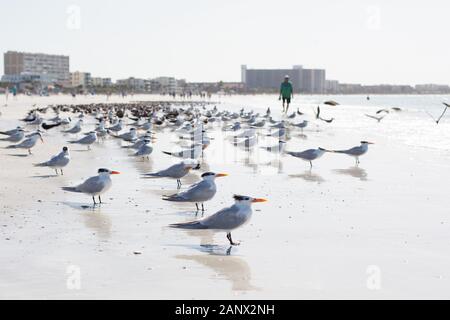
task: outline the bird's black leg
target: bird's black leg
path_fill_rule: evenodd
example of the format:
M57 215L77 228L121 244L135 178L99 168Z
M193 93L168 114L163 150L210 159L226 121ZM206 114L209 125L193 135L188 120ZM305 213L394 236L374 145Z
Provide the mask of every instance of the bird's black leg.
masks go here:
M58 172L56 168L55 171L58 176Z
M95 200L95 197L93 195L92 197L94 204L94 206L97 204Z
M181 183L180 179L177 179L177 189L180 189L181 187Z
M198 212L199 210L198 203L196 203L196 208Z
M65 175L63 173L62 167L60 170L61 170L61 175Z
M236 246L240 244L238 243L233 242L231 235L231 233L227 233L227 238L232 246Z
M310 162L310 169L312 169L313 165L312 166L312 161L308 161Z
M28 149L28 150L29 155L33 154L32 153L30 149Z
M98 199L99 197L99 202L102 203L101 196L99 194Z
M202 207L202 211L204 212L205 211L203 202L201 205Z

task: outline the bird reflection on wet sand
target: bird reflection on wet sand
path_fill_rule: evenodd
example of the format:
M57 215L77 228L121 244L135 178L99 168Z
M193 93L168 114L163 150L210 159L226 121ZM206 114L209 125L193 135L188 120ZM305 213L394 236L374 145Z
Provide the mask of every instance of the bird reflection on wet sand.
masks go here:
M207 254L181 255L177 255L175 259L178 259L196 262L212 270L214 273L213 277L226 280L231 283L231 291L251 291L260 290L260 289L251 284L251 270L249 265L243 258L231 255L232 251L237 249L230 246L223 246L207 244L201 244L200 247L195 247L199 252ZM202 241L206 241L210 237L212 242L212 235L210 236L205 236Z
M362 168L358 167L351 167L347 169L336 169L333 171L339 174L346 175L356 178L358 178L362 181L367 181L368 179L368 175L366 170Z
M314 173L310 170L307 170L303 172L305 173L297 174L292 174L288 176L291 178L300 178L308 182L313 182L322 183L326 181L323 177L318 174Z

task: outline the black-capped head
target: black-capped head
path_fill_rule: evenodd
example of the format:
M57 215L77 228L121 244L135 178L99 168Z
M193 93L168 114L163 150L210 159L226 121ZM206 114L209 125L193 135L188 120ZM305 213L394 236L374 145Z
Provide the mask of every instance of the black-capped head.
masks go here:
M215 179L217 177L224 177L228 175L223 173L206 172L201 175L202 179Z
M98 170L98 174L101 175L106 175L104 174L111 175L119 174L121 173L117 171L113 171L109 169L105 168L101 168L99 169Z
M64 146L62 150L64 151L62 152L68 152L68 147Z
M262 202L266 202L267 200L263 198L255 198L247 196L239 195L234 195L233 197L236 203L244 204L248 204L249 205L252 203Z

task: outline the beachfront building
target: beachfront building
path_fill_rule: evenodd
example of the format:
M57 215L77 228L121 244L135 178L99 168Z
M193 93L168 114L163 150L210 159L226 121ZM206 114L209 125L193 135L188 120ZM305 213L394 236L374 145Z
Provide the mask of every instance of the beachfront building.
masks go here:
M7 79L17 79L23 76L33 75L35 77L53 81L64 85L70 82L69 56L37 53L30 53L13 51L4 52L4 74Z
M160 92L169 93L180 93L178 92L182 89L178 87L178 80L173 77L158 77L152 80L157 84L158 87Z
M326 80L325 83L325 92L329 94L335 94L339 92L339 81L335 80Z
M111 78L110 78L92 77L91 80L92 86L97 87L107 87L112 85L112 81Z
M321 69L302 69L301 71L300 92L305 93L316 94L320 94L325 93L326 85L326 74L325 70Z
M301 75L302 67L300 66L290 69L248 69L244 64L241 68L241 80L245 85L246 89L253 91L274 91L278 90L283 79L285 75L289 75L294 88L294 91L299 92L301 89L300 85L302 77Z
M76 71L72 73L71 74L71 86L74 87L81 87L85 88L91 86L92 86L92 78L90 73L88 72L84 72Z
M132 77L130 77L126 79L121 79L116 81L116 86L122 89L135 91L136 92L144 92L146 89L146 80Z
M432 84L419 84L415 86L415 90L417 93L426 94L435 94L446 93L450 93L450 86L446 85Z
M286 74L289 76L295 92L308 93L324 93L326 86L326 72L322 69L305 69L300 65L296 65L289 69L248 69L246 65L241 65L241 81L245 84L245 88L251 91L277 91Z

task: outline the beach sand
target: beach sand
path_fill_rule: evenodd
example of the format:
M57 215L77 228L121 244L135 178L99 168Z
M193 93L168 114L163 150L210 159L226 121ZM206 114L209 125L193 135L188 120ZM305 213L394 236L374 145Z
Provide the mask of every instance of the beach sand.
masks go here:
M38 143L31 156L22 157L27 151L3 149L8 144L0 141L0 299L117 299L269 299L352 298L370 299L401 298L450 298L450 213L449 209L450 151L412 147L384 134L383 127L389 125L367 120L364 136L358 130L313 123L301 136L295 131L286 149L296 151L318 147L342 149L358 145L361 139L375 142L356 168L353 159L341 154L325 154L309 171L309 164L289 156L271 157L262 150L251 154L237 150L224 139L219 126L215 124L208 131L214 139L205 153L202 170L229 173L228 177L217 179L218 192L213 200L205 204L207 216L232 203L233 193L267 198L270 202L253 205L254 213L250 224L233 232L233 238L241 242L241 246L230 248L224 233L211 234L205 231L184 231L167 228L169 224L197 219L193 205L170 203L161 200L161 196L176 192L176 181L141 179L140 174L165 168L175 160L160 151L174 149L173 136L167 129L158 132L151 160L134 159L116 138L95 144L90 152L83 146L69 145L72 159L63 176L55 177L51 169L33 167L33 163L46 161L74 137L61 134L57 127L44 134L45 144ZM14 128L32 104L105 102L104 97L21 97L15 100L10 99L8 107L1 107L0 130ZM121 175L113 176L113 187L103 198L105 204L92 209L90 196L62 192L61 187L74 185L93 175L101 166L120 171ZM195 172L183 180L183 188L199 179L199 173ZM67 284L79 272L79 289ZM134 96L125 100L162 99L155 96ZM276 144L276 139L260 139L259 146ZM85 131L95 123L91 118ZM50 118L54 114L50 112L44 116Z

